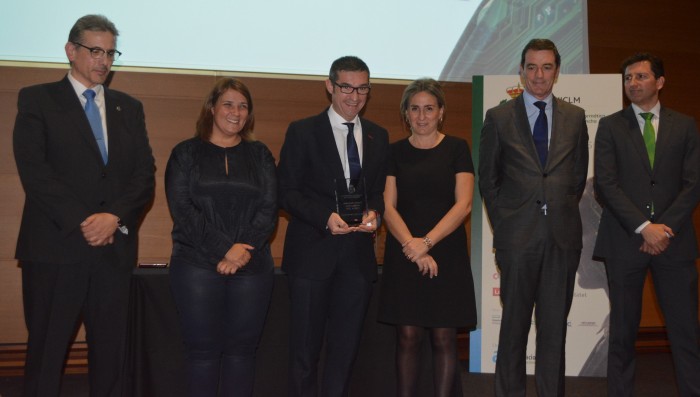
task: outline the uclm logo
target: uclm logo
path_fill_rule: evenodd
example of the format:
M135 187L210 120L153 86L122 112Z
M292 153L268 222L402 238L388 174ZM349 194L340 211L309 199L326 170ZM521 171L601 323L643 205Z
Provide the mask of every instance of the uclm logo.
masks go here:
M494 287L492 290L493 296L500 296L500 287Z

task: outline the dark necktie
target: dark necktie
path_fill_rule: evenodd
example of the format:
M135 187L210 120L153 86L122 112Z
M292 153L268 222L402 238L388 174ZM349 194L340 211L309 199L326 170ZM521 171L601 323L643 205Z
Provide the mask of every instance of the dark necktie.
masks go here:
M655 156L655 130L651 120L653 119L654 114L650 112L646 113L640 113L640 115L645 120L643 132L643 137L648 154L649 159L651 167L653 168Z
M546 102L538 101L533 104L539 109L539 114L535 122L533 130L533 137L536 148L542 167L546 165L548 150L548 124L547 117L545 112Z
M96 92L91 89L88 89L83 92L83 95L87 100L85 107L85 112L101 154L104 164L107 164L108 155L105 143L101 117L99 109L95 101Z
M348 160L350 171L350 178L353 179L359 178L361 170L361 165L360 160L359 153L356 141L354 137L354 123L342 123L348 127L347 144Z

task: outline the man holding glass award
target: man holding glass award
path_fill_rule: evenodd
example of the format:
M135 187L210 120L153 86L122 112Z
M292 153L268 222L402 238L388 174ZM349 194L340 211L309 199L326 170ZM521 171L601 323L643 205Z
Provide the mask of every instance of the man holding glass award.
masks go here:
M289 386L289 396L337 396L346 395L352 367L358 348L364 319L377 271L373 236L379 225L379 215L382 210L388 148L388 135L386 130L358 115L364 106L370 93L369 68L360 58L345 55L332 64L326 86L333 104L321 114L290 123L281 152L278 173L280 205L290 216L285 240L282 267L288 276L291 304ZM325 367L322 371L322 385L317 385L318 362L325 335L326 343Z

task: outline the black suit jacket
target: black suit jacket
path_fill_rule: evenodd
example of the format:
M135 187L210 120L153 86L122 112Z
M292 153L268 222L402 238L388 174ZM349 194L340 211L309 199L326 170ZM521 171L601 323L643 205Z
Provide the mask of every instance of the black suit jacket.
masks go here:
M582 249L582 227L578 203L585 187L588 164L588 133L583 109L558 99L553 98L552 131L546 167L541 166L536 150L526 112L523 95L487 111L481 135L479 166L479 187L484 200L494 233L494 249L521 249L529 246L529 238L539 222L546 222L557 246L564 249ZM543 204L547 204L547 216L542 216L541 211Z
M674 232L675 236L668 248L662 255L675 260L694 260L698 255L698 245L692 219L693 212L700 200L700 136L693 118L663 107L660 111L654 166L652 171L642 134L632 106L600 120L595 142L595 190L604 207L594 252L597 257L622 257L638 252L644 238L634 231L647 220L669 226ZM653 201L655 216L650 215Z
M377 279L376 260L372 234L360 232L334 236L326 228L327 221L336 208L334 179L345 179L344 172L327 111L319 115L293 122L289 125L281 152L278 170L278 192L281 206L291 217L286 234L282 265L282 269L291 275L320 280L330 277L339 260L357 264L361 273L369 280ZM365 178L369 208L382 213L384 208L383 193L386 176L386 165L388 154L388 134L386 130L365 119L361 119L363 142L362 176Z
M143 108L139 101L123 93L105 88L105 98L109 163L104 165L89 123L74 89L66 76L62 81L24 88L19 92L18 111L13 134L15 159L26 196L16 252L17 260L50 263L71 263L106 258L122 266L134 266L137 254L137 228L145 209L152 199L154 191L154 162L146 132ZM116 231L114 244L103 247L90 247L82 235L79 224L93 213L107 212L118 216L129 231L128 236Z

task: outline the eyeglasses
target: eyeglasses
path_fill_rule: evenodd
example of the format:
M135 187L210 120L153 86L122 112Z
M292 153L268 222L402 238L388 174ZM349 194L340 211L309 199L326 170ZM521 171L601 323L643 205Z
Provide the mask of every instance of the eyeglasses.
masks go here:
M109 59L113 60L117 60L122 53L117 50L105 50L99 47L88 47L80 43L76 42L70 42L73 44L84 48L88 50L90 54L93 59L101 59L106 55Z
M346 84L338 84L337 82L333 82L332 84L339 88L340 92L344 93L345 94L351 94L356 91L360 95L368 95L371 89L371 86L367 85L367 86L354 87Z

